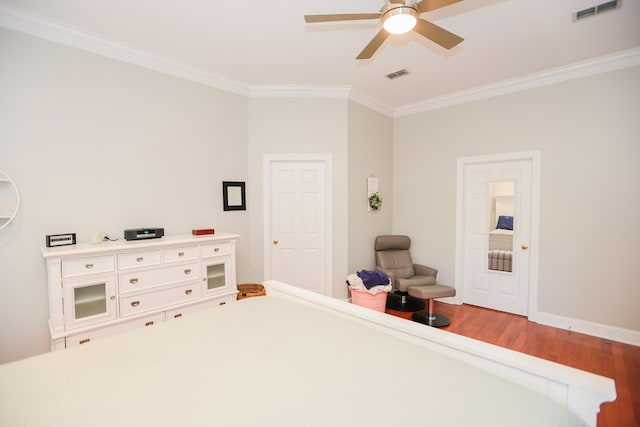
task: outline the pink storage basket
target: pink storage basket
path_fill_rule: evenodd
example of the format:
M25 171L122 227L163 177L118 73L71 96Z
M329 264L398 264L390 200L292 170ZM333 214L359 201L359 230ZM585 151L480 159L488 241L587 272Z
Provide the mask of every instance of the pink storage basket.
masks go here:
M381 312L385 312L386 303L387 297L387 292L379 292L374 295L366 291L357 290L351 289L352 303L361 306L369 308Z

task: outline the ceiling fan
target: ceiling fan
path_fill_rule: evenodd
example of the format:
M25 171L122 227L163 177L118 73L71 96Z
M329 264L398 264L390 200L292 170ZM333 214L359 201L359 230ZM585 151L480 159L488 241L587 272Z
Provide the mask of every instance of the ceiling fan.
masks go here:
M447 49L452 48L464 40L460 37L430 22L420 18L420 14L444 7L463 0L424 0L416 2L412 0L388 0L379 13L336 14L316 15L304 15L305 22L311 23L356 20L379 19L383 23L383 27L355 59L370 59L390 34L403 34L412 30Z

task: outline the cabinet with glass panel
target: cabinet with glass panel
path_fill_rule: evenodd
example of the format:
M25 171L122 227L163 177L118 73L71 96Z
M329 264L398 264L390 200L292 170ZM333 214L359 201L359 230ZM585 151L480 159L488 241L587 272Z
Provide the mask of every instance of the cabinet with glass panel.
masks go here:
M65 324L68 329L102 322L116 318L116 304L114 279L113 275L107 275L65 281L63 282L64 296L64 310Z
M235 285L235 268L232 268L232 255L234 252L234 244L231 242L221 242L202 246L201 252L203 271L203 294L208 295L224 292L229 289L231 283Z
M220 257L207 260L203 263L204 275L203 281L204 285L203 290L205 294L215 294L226 290L229 286L231 273L230 264L230 257Z
M185 314L212 307L221 307L235 300L237 292L235 275L235 240L240 236L233 234L222 233L209 236L165 236L161 239L136 242L111 241L98 244L82 243L66 246L41 248L47 263L47 283L49 295L49 321L52 351L87 342L135 328L151 326L169 319L179 319Z

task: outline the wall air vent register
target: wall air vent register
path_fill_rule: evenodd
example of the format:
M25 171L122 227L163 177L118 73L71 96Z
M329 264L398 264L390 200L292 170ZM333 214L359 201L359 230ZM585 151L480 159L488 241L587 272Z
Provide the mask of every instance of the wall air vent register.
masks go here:
M613 0L594 6L578 11L573 15L574 23L585 18L593 16L608 11L614 10L620 8L621 4L621 0Z

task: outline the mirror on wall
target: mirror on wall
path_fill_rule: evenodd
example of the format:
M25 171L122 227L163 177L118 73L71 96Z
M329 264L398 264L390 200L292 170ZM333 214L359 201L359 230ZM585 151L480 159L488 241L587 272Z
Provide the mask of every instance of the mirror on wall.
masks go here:
M490 207L488 241L488 266L489 270L505 272L512 272L514 220L514 181L490 182Z

